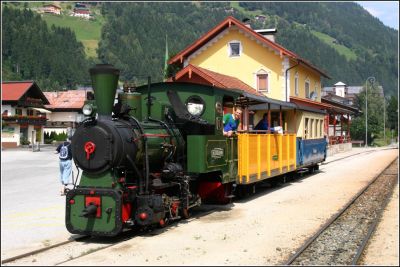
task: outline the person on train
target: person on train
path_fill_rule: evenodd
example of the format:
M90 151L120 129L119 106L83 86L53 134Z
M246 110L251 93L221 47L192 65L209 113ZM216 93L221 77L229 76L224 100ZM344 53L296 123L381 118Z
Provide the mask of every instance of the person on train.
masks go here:
M266 113L264 113L263 117L257 124L254 129L257 130L269 130L268 119L268 114Z
M240 118L242 113L242 109L240 107L236 107L233 114L229 113L225 114L223 118L223 124L224 126L223 131L223 135L229 137L230 137L233 135L234 131L236 131L240 123Z

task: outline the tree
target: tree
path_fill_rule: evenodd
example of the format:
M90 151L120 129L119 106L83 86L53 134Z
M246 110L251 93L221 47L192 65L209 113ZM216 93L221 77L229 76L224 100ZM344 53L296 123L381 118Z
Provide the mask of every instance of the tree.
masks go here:
M388 127L396 133L398 133L398 101L397 97L393 96L390 97L387 109Z
M380 94L378 88L379 84L376 82L374 83L367 83L367 94L368 92L367 106L368 144L372 143L374 139L378 138L381 134L383 129L383 116L384 112L383 107L384 103L383 98ZM366 111L365 106L366 100L365 85L363 89L357 97L358 108L362 111L360 116L354 118L350 128L351 136L355 139L361 140L365 140L366 127L365 126L365 119Z

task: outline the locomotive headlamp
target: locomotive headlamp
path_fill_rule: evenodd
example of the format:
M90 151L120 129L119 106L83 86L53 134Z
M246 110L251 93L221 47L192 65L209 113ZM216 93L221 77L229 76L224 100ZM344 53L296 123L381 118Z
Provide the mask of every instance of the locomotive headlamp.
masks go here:
M83 114L86 116L91 116L93 114L93 110L94 110L92 105L90 104L85 104L82 109Z

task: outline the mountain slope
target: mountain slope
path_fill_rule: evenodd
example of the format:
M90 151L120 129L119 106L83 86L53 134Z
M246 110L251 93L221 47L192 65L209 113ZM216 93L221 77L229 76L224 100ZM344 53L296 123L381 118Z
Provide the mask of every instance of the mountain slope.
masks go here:
M276 41L288 49L298 54L325 71L331 76L332 80L323 80L323 86L331 86L338 81L351 85L363 85L367 77L374 76L383 87L387 95L398 95L398 31L385 26L356 3L348 2L203 2L93 2L97 21L91 23L91 28L86 28L75 20L46 15L42 17L50 25L67 27L74 31L78 40L84 44L86 54L98 61L110 63L121 69L121 79L146 82L146 76L151 75L153 82L161 81L163 77L165 46L165 39L168 34L169 55L173 55L186 47L229 15L241 20L246 17L251 18L253 29L268 28L277 28ZM36 2L22 4L12 3L19 8L38 7L43 4ZM6 66L16 65L11 56L5 58L3 48L3 60L8 59ZM62 2L66 10L71 9L74 2ZM14 70L8 67L4 72L11 77ZM255 15L265 15L265 21L255 19ZM21 39L12 39L16 47L23 45L18 43ZM2 16L3 26L5 22ZM3 36L3 42L7 38Z

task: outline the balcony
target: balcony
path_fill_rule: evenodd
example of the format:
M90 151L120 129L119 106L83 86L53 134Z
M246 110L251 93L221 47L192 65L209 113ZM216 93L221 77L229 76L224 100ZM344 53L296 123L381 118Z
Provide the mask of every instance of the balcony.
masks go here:
M10 116L6 115L2 115L2 120L4 124L4 122L11 123L23 124L36 125L45 125L47 120L48 119L44 116L38 116L18 115L12 115Z

